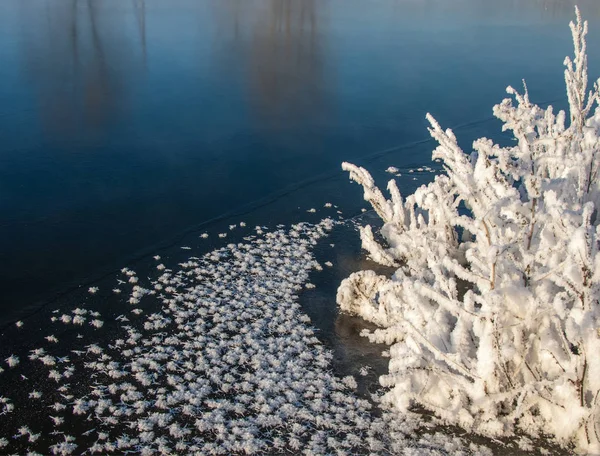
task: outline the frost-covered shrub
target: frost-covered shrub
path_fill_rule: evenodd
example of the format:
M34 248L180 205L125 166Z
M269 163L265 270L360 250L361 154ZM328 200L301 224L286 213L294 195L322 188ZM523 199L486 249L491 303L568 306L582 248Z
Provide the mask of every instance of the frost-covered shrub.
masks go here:
M444 131L429 114L430 134L440 143L432 157L443 161L445 173L403 200L394 179L387 184L392 199L386 199L365 169L344 162L343 167L364 189L364 195L384 222L381 233L386 245L377 242L369 225L360 229L362 244L374 261L398 268L391 279L368 270L355 273L341 283L337 299L342 310L362 316L381 328L367 334L372 341L391 344L389 372L379 380L389 389L383 400L403 410L415 403L437 413L441 418L475 432L498 436L520 431L533 435L550 434L563 444L575 444L581 451L600 451L600 335L599 331L600 235L600 187L597 175L600 168L600 116L598 83L587 93L586 24L576 10L577 23L570 23L576 57L565 59L565 77L570 113L543 109L529 101L526 85L523 95L509 87L510 98L494 107L494 113L517 140L513 147L500 147L485 137L474 142L472 153L464 153L451 130Z

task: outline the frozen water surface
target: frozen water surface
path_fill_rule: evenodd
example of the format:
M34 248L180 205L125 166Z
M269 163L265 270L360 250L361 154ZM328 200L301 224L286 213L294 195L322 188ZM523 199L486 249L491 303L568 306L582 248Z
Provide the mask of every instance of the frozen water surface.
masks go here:
M431 148L397 148L428 138L424 116L429 111L445 126L456 127L462 144L482 135L493 136L498 130L496 122L480 123L491 116L491 107L503 98L506 85L519 86L523 77L533 89L533 101L563 100L562 59L571 50L567 23L573 14L572 0L460 0L377 0L171 0L3 0L0 4L0 311L0 324L18 320L58 293L114 270L188 230L231 211L245 211L265 199L302 187L303 200L298 205L281 205L275 223L290 223L297 206L306 211L329 202L353 201L355 195L340 178L340 187L323 188L314 178L339 174L342 160L360 164L373 154L388 150L388 159L382 166L400 168L402 177L428 163ZM592 26L600 12L596 0L577 2ZM590 45L590 74L598 74L598 48ZM270 221L246 216L231 223L265 224ZM599 27L591 27L589 41L598 41ZM318 202L325 190L332 195Z

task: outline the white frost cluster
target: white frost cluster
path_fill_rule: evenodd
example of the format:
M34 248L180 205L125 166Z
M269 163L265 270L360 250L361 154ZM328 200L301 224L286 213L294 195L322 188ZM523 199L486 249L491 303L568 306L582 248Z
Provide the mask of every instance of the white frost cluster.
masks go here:
M472 153L464 153L451 130L444 131L429 114L430 135L440 143L432 157L443 161L445 173L403 200L394 179L387 185L392 198L387 201L366 170L344 162L343 167L364 189L364 196L384 222L381 232L385 245L378 241L369 225L359 231L364 248L376 262L397 268L391 279L368 270L353 274L340 285L337 300L342 309L381 326L367 335L374 342L390 344L389 373L379 380L389 389L383 401L403 410L415 404L430 410L447 421L479 433L496 436L524 432L534 436L549 434L563 445L573 444L582 452L600 452L600 212L600 184L600 119L598 83L587 93L586 22L582 22L578 9L576 23L570 23L576 56L565 60L565 79L570 111L554 113L551 106L545 110L530 102L526 87L523 95L509 87L506 91L513 96L494 107L494 114L517 139L513 147L501 147L484 138L474 141Z
M0 397L0 447L10 454L183 454L187 455L302 454L308 455L393 454L403 455L488 454L480 447L468 448L463 442L450 436L418 432L420 424L415 417L398 420L395 415L384 412L380 418L369 413L370 403L357 397L352 390L358 386L354 377L340 378L332 373L332 355L318 340L298 302L298 295L317 264L311 250L335 223L328 219L317 225L299 224L286 231L268 232L250 242L229 245L179 264L180 269L165 269L149 288L162 284L156 295L141 293L136 300L158 299L158 305L141 318L118 316L105 339L92 343L83 340L77 350L70 346L66 357L61 344L44 342L45 347L31 349L26 361L14 367L14 371L25 368L50 379L44 386L44 394L29 388L24 400ZM123 285L123 303L142 289L138 284ZM29 419L33 398L36 409L48 411L39 415L42 423ZM97 312L75 308L73 315L97 317ZM138 277L128 268L122 272L130 277ZM53 432L34 433L52 425ZM107 329L92 332L94 338ZM37 381L22 386L35 387Z

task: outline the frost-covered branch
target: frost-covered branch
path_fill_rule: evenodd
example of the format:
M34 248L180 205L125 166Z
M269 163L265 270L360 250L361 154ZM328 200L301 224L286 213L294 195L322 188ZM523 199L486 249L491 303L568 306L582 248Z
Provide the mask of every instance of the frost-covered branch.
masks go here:
M391 199L386 199L367 170L348 163L342 164L352 179L364 187L364 196L384 222L380 232L384 242L379 243L370 225L361 229L361 241L373 260L398 269L391 279L366 270L353 274L341 283L337 299L342 310L359 315L381 327L367 335L374 342L391 344L390 372L380 380L389 390L383 400L404 409L415 403L458 425L487 435L508 435L518 430L533 435L550 434L563 445L573 444L582 452L600 451L600 309L600 219L597 214L600 201L600 118L598 82L588 91L586 44L587 26L576 9L576 21L571 24L575 56L565 59L565 83L569 103L568 126L566 113L541 108L530 101L526 84L522 94L508 87L510 97L494 107L494 113L514 135L516 145L503 148L484 138L475 141L471 152L462 151L452 130L444 130L429 113L430 134L439 144L432 157L443 161L446 173L403 199L394 180L387 184Z

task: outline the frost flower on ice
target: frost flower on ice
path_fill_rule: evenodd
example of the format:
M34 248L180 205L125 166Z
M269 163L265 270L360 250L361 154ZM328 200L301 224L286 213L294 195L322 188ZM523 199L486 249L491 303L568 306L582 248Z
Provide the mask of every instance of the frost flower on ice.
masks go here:
M9 367L14 367L18 365L20 361L18 356L12 355L5 359L5 360Z

